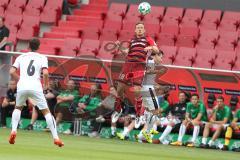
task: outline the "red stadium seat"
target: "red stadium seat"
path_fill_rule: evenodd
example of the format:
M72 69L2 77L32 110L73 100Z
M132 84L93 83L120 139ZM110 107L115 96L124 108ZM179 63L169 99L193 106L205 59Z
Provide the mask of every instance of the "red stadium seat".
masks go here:
M164 17L162 23L172 24L173 25L179 25L179 24L182 19L184 9L183 8L169 7L167 9Z
M4 22L7 27L9 28L10 32L11 33L15 33L13 34L17 33L17 32L21 27L22 20L22 16L21 15L7 14L5 18L5 22Z
M204 15L201 22L200 27L203 28L208 29L215 30L217 29L219 24L220 24L221 15L221 11L219 10L206 10L204 13Z
M164 7L160 6L152 6L151 9L151 14L148 14L144 16L143 20L145 24L158 24L160 23L160 19L162 18L164 14L164 9L165 11Z
M81 39L77 38L66 38L65 41L64 45L59 53L59 55L70 56L76 56L80 53L80 49Z
M6 11L8 15L9 14L14 14L21 15L23 12L26 6L27 0L11 0L8 6Z
M179 31L179 27L176 25L171 25L161 24L161 33L170 34L178 35Z
M44 6L45 0L32 0L28 2L27 6L26 6L24 11L23 14L23 15L34 16L40 16L41 12L42 11Z
M188 47L192 48L195 47L196 42L197 40L194 36L179 34L177 37L176 43L175 45L179 47Z
M100 41L96 40L85 39L85 41L84 39L81 45L80 54L81 55L90 55L94 56L98 54L99 49L100 45Z
M192 67L207 68L212 68L211 60L215 61L213 59L207 56L205 57L198 57L196 58L194 63L193 63Z
M4 17L4 13L8 6L9 2L9 0L1 0L0 3L0 16L3 17Z
M201 9L186 9L186 11L183 18L181 22L181 26L193 27L197 27L202 18L203 12Z
M200 36L202 37L206 37L212 39L218 39L219 37L219 32L220 31L216 30L202 29L201 27L200 32Z
M217 55L217 54L216 50L212 49L208 49L196 48L197 50L197 58L202 57L209 57L211 60L211 58L216 59Z
M46 4L41 13L40 18L41 22L50 23L57 23L57 21L61 18L61 14L62 10L63 0L53 0L55 1L48 0Z
M89 39L98 40L100 36L101 32L98 28L86 28L82 30L81 38L84 39Z
M197 42L196 46L197 48L210 49L214 49L216 45L218 42L218 40L216 39L211 38L213 37L200 37Z
M39 26L40 24L40 19L39 17L27 16L23 16L23 21L20 29L17 34L17 38L21 40L30 40L32 37L37 36L38 36L40 28Z
M122 22L120 21L115 21L107 19L105 22L104 27L105 29L114 28L117 30L121 30L122 26Z
M101 45L100 49L97 55L97 57L101 59L112 60L113 57L115 52L116 51L114 42L110 41L103 41ZM108 43L109 45L109 46L107 45Z
M81 33L83 29L84 28L79 28L64 26L60 26L62 27L57 26L53 26L51 29L52 32L67 32L71 30L72 31Z
M168 46L163 45L159 46L160 50L164 53L163 60L163 64L172 64L175 59L177 52L177 47L173 46Z
M133 38L134 34L134 32L127 30L122 30L121 29L120 34L118 38L119 41L128 41Z
M177 39L176 35L172 34L160 33L157 37L157 43L160 47L161 45L174 46L175 44Z
M40 45L39 49L38 50L39 53L50 55L56 55L57 54L57 50L60 50L60 48L57 48L53 46L49 45Z
M68 21L61 21L63 20L59 21L59 25L57 26L63 27L67 27L80 28L84 28L86 26L86 22L82 22Z
M69 37L75 38L79 38L79 33L77 32L73 32L75 31L71 32L70 31L68 32L44 32L43 35L44 38L55 38L59 39L60 38L61 39Z
M236 32L231 32L223 31L225 32L220 32L220 40L219 38L218 42L216 46L216 49L220 50L231 51L235 50L238 44L238 33Z
M121 14L121 13L125 13L127 9L127 4L125 3L119 3L113 2L110 4L109 11L109 12Z
M239 20L240 18L240 14L239 12L225 11L219 27L219 30L232 31L236 31L238 28L240 24Z
M97 11L91 10L87 10L77 9L73 11L73 15L85 16L89 17L93 17L100 18L101 19L103 15L102 16L103 12L101 10Z
M102 30L101 35L99 40L102 41L116 41L118 37L117 36L117 31L112 29L108 29L106 28Z
M45 38L41 38L40 41L40 46L43 45L51 45L49 46L59 47L59 48L63 46L65 42L65 40L63 39L55 39Z
M181 26L180 28L180 32L179 32L181 35L192 36L196 38L200 37L199 36L199 28L197 27L193 27Z
M182 66L180 65L187 66L192 66L195 61L195 60L197 53L195 48L192 48L180 47L177 53L177 56L175 58L174 65L178 65Z

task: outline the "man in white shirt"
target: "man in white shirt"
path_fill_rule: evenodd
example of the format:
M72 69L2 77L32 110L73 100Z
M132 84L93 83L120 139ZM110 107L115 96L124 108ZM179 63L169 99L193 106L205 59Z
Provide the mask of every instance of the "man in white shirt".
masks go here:
M18 123L19 123L22 108L28 98L30 98L38 107L42 112L45 117L47 124L51 131L54 140L54 144L61 147L65 144L59 139L57 132L55 119L51 114L48 107L46 100L43 93L43 89L44 87L45 92L48 88L49 84L48 77L48 60L45 56L35 52L39 47L40 43L38 39L32 39L29 43L29 49L32 51L22 55L21 55L16 59L10 71L11 78L18 81L17 88L16 106L13 112L12 117L12 130L9 139L9 144L14 144L16 136ZM41 79L41 72L43 73L43 88L40 79ZM18 68L20 71L20 78L17 72Z

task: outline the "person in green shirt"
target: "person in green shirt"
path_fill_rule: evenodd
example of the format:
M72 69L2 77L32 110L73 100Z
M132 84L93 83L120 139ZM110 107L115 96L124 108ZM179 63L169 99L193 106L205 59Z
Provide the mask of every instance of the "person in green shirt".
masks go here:
M57 106L55 110L56 118L56 122L57 126L62 120L62 119L71 120L72 116L72 115L69 110L70 105L73 103L77 103L77 102L79 98L79 92L76 88L75 82L73 80L69 80L67 83L67 89L60 92L60 93L57 97Z
M230 125L230 126L227 127L227 130L225 134L225 143L223 149L224 150L228 150L229 142L230 144L230 139L232 138L232 134L234 130L237 131L235 130L240 130L240 109L238 109L235 114L233 119Z
M99 105L101 102L101 85L99 84L94 84L91 86L91 90L89 95L85 95L81 98L79 99L77 111L79 112L77 113L82 113L95 110Z
M206 108L203 103L199 101L199 95L197 94L192 94L191 98L191 102L187 103L185 119L182 123L180 127L178 138L179 139L175 142L171 143L171 145L180 146L182 145L182 141L183 137L185 134L186 130L189 125L193 125L194 126L192 140L191 138L191 142L188 142L187 145L189 147L193 147L200 130L200 124L202 124L202 122L207 121L207 115Z
M202 142L200 145L201 148L207 148L212 147L210 148L215 148L214 144L216 139L220 136L221 133L227 125L227 124L231 119L231 115L232 115L230 107L224 104L224 100L223 96L220 96L216 98L217 103L215 107L214 106L213 112L211 116L210 121L205 125L203 135ZM211 139L207 145L207 140L211 128L212 128L216 129Z

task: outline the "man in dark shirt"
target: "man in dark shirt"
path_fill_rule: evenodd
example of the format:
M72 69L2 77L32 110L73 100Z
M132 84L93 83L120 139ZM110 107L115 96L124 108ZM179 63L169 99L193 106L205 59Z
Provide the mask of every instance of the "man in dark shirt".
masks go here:
M0 17L0 50L5 50L6 43L9 36L9 30L4 24L3 19L4 18Z
M175 104L171 107L169 119L169 122L163 133L159 139L160 140L154 140L153 143L162 143L168 134L170 134L174 126L182 122L185 118L186 109L187 101L186 103L187 98L186 93L181 91L178 95L179 95L179 102Z
M6 118L7 116L11 116L12 113L14 109L16 100L16 82L14 81L10 81L9 84L8 89L6 95L6 96L3 101L2 106L1 120L3 128L4 127L6 127Z

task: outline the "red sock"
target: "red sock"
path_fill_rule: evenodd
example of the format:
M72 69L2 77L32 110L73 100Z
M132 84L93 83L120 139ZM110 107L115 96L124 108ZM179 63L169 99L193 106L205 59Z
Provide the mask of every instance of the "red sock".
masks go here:
M142 102L142 97L138 97L140 98L136 98L135 101L135 107L136 115L139 116L142 114L142 107L143 109Z
M122 102L120 97L116 97L115 104L115 111L120 112L121 112L122 108L122 103L121 105Z

